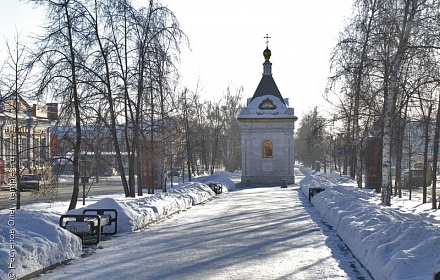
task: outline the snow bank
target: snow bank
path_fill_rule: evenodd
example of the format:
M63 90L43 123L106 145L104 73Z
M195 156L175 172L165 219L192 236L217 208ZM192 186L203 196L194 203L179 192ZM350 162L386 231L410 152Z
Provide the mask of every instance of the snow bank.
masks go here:
M0 253L0 279L14 279L13 276L21 277L36 271L38 271L55 264L77 257L82 251L82 244L80 238L66 231L58 226L59 216L54 214L41 211L20 210L16 211L12 209L7 213L0 214L0 238L1 242Z
M195 182L191 182L185 185L173 188L168 188L168 193L181 195L182 197L186 197L192 200L193 204L194 205L195 205L199 204L213 196L215 196L215 193L206 185L201 183Z
M1 242L0 251L0 279L13 279L22 277L60 263L77 257L82 254L82 244L79 237L59 227L60 212L59 208L49 208L43 211L29 210L24 209L16 210L0 211L0 238ZM71 210L67 214L82 214L84 208L91 209L116 209L118 213L118 233L129 232L144 228L150 224L165 218L177 212L182 211L212 198L215 194L207 185L200 183L190 183L171 189L166 193L160 193L153 195L147 195L143 197L127 198L116 195L112 197L104 197L86 207ZM10 263L14 268L9 269Z
M191 182L178 187L168 188L168 193L159 193L155 195L148 195L143 197L127 198L123 197L107 198L103 198L93 204L89 205L85 208L90 209L116 209L118 212L118 232L132 232L146 227L153 222L159 221L173 214L187 209L195 205L202 203L216 195L207 185L199 183L191 183ZM70 210L67 214L81 214L84 208Z
M430 203L421 204L414 194L413 200L392 198L393 207L385 207L380 202L380 196L371 190L362 190L357 188L355 183L348 178L336 176L331 176L315 172L301 180L301 189L307 197L310 186L327 189L313 196L311 201L327 223L333 227L344 242L375 279L391 279L408 280L431 279L434 272L440 269L440 217L440 211L430 209ZM23 209L16 211L4 210L0 211L0 279L10 279L8 273L14 273L18 278L82 255L81 239L58 226L60 216L67 205L63 204L56 206L46 204L40 207L46 210L35 210L40 206L32 204L31 210ZM143 228L151 223L210 199L216 194L205 184L192 182L168 188L168 193L162 193L133 198L127 198L117 195L96 198L94 202L90 198L88 208L113 208L118 210L118 233L129 232ZM236 188L229 173L216 173L215 175L196 179L200 181L215 181L224 184L223 192ZM82 209L76 209L71 213L82 213ZM11 261L14 267L11 271L8 266Z
M214 182L218 182L222 184L223 186L223 193L227 193L230 190L235 190L236 188L236 184L230 178L234 176L235 174L228 172L222 171L224 172L217 172L210 176L201 177L196 179L197 180L202 183L205 183L210 181Z
M378 196L374 191L358 189L353 181L323 174L307 176L301 183L301 189L307 197L309 187L325 187L326 190L315 195L311 199L312 203L326 221L337 230L338 235L375 279L432 279L433 273L440 269L440 233L438 225L426 222L426 218L414 213L408 214L394 208L384 206L378 202Z

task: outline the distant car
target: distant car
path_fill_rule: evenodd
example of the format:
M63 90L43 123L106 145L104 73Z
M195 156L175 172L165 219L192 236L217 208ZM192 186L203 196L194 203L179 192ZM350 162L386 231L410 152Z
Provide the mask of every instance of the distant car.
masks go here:
M178 168L173 168L168 172L168 176L171 177L171 176L180 177L181 173L180 169Z
M406 170L402 173L402 177L401 177L403 184L404 187L412 187L416 188L424 186L423 185L423 163L415 163L411 168L411 170ZM430 164L428 164L427 167L426 178L426 182L427 186L430 186L432 182L432 168Z
M40 179L38 175L28 174L23 174L20 180L20 190L34 190L39 191L39 181Z

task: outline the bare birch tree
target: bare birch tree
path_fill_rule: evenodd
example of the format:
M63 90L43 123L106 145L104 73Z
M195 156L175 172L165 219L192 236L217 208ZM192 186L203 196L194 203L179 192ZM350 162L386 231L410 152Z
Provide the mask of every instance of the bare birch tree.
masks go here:
M339 99L343 114L350 117L346 122L351 124L350 134L351 142L355 143L369 134L382 137L382 202L386 205L390 205L392 192L391 165L393 153L401 160L402 136L401 130L405 126L408 110L405 109L411 97L416 95L421 85L430 80L426 74L425 69L431 68L431 73L435 73L432 68L430 61L434 58L432 50L436 40L428 40L435 37L436 23L438 13L437 4L433 1L392 0L384 1L365 0L355 2L357 14L336 48L332 61L336 67L336 75L332 77L331 84L332 93L338 90L342 93ZM374 114L358 114L369 107ZM380 129L370 126L381 122ZM365 127L364 132L360 133L359 127ZM362 118L361 126L357 125ZM396 187L401 188L398 181ZM400 168L400 162L395 166ZM355 30L361 31L356 34ZM359 167L357 173L359 178Z

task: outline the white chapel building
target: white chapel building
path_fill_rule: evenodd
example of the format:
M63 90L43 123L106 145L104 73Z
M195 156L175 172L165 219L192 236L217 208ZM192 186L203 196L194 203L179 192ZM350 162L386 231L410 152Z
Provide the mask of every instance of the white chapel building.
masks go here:
M242 171L241 182L252 185L259 184L282 184L285 179L287 184L294 184L294 125L297 118L294 114L294 109L289 106L288 99L283 98L272 76L272 64L269 60L272 53L267 47L263 53L265 60L263 64L263 75L253 97L247 100L247 106L243 107L237 118L240 123L241 129Z

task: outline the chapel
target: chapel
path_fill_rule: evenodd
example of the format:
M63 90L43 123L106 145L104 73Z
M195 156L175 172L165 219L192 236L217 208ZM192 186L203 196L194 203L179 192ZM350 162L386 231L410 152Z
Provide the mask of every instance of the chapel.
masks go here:
M241 182L247 185L254 186L260 184L281 184L285 183L290 184L294 183L294 125L297 118L294 114L294 109L289 106L288 99L283 98L278 88L272 75L272 63L270 62L271 52L267 45L263 55L265 60L263 64L263 74L261 79L253 96L247 100L246 107L243 107L237 118L240 123L241 131L242 171Z

